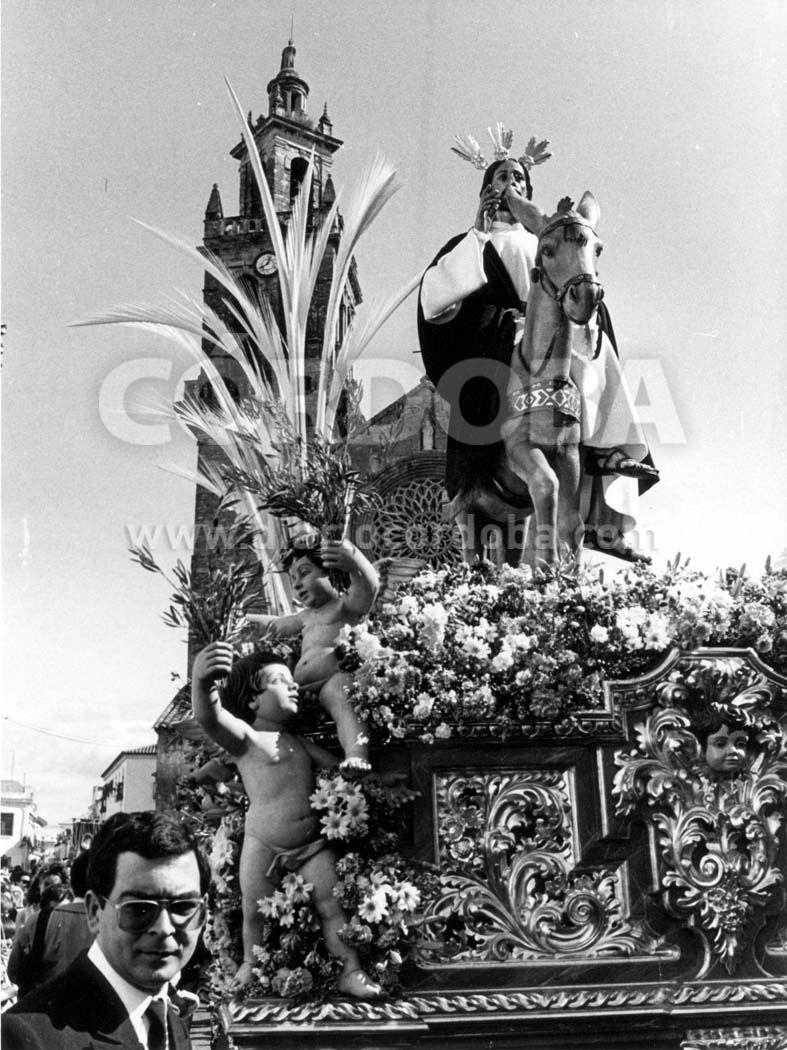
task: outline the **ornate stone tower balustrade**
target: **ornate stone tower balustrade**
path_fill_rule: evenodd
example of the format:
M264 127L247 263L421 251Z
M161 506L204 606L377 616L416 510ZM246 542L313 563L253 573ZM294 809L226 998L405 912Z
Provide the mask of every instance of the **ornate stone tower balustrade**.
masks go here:
M377 756L381 769L404 773L417 792L402 851L440 869L439 893L427 904L419 947L403 974L401 997L376 1003L335 1000L292 1007L283 999L250 999L223 1007L222 1023L235 1047L397 1047L651 1050L783 1050L787 1045L787 918L784 911L787 684L750 650L708 649L670 655L656 670L640 679L607 683L604 708L579 714L573 734L558 737L547 721L502 741L479 722L460 739L388 747ZM740 736L738 755L719 755L718 734Z

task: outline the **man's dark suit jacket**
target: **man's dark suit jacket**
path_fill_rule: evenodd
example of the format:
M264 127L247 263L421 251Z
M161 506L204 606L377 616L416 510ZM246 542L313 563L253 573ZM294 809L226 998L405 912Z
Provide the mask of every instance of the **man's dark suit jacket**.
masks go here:
M108 983L84 952L62 973L26 996L1 1016L3 1050L100 1050L111 1047L117 1050L140 1050L141 1045L121 1001ZM170 1050L191 1050L186 1023L172 1010Z

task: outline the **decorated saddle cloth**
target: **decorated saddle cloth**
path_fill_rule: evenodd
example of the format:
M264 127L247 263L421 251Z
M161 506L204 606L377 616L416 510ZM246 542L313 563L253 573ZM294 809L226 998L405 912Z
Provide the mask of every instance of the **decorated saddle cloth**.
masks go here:
M506 402L507 413L508 418L521 416L536 411L551 409L571 417L577 421L581 419L581 402L578 388L572 380L555 379L545 380L536 379L523 386L516 386L508 391Z

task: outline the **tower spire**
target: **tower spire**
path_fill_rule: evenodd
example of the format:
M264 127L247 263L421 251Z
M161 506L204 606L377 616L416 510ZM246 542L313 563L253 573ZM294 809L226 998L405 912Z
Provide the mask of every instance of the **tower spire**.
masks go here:
M308 85L298 74L295 69L295 60L296 50L292 35L282 51L280 69L275 78L268 83L269 115L280 113L288 117L305 114L309 89Z

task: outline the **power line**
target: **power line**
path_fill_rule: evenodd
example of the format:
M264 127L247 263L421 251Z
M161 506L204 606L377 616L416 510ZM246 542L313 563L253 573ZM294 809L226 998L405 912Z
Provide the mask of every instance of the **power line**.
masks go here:
M13 719L8 716L2 716L3 720L24 728L58 739L84 744L112 747L119 746L114 742L85 739L70 736L53 732L49 730Z

